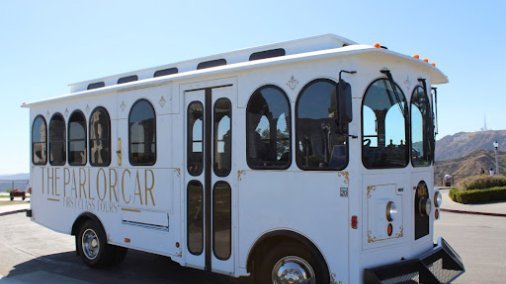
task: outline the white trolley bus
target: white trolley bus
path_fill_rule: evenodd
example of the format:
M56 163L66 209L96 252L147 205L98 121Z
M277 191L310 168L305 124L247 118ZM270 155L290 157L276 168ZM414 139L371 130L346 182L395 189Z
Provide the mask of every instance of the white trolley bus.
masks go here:
M451 281L464 271L460 256L440 237L434 245L434 221L439 218L440 194L433 187L435 85L448 82L446 76L426 60L399 54L379 45L363 45L331 34L236 51L73 84L68 95L23 105L30 109L31 131L31 208L28 214L34 221L56 231L76 235L76 251L88 266L99 267L120 263L129 248L167 256L182 265L237 277L253 274L256 283L394 283L408 281L435 283Z

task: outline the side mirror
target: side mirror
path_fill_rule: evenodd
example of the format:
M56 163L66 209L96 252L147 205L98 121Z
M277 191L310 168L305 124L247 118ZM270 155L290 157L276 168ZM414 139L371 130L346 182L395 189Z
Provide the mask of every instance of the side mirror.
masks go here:
M341 79L339 80L337 97L338 101L338 123L339 129L343 132L347 124L351 122L353 118L352 107L352 102L351 85L342 79Z

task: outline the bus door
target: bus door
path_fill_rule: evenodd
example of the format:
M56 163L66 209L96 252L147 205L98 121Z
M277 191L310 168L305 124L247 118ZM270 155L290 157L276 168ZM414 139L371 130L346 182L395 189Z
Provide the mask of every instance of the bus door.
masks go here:
M191 89L187 88L183 89L185 104L185 128L186 136L185 183L184 196L186 196L186 227L184 231L186 241L186 245L183 249L187 265L206 270L228 274L234 273L233 233L232 228L233 204L235 199L232 163L232 107L236 93L234 84L223 84Z

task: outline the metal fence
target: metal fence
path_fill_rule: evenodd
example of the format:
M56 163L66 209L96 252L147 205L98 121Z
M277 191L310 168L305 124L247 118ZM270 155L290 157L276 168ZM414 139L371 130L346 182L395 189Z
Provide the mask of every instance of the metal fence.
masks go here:
M22 191L26 191L27 190L28 182L30 181L26 180L0 180L0 192L3 192L14 189L18 189Z

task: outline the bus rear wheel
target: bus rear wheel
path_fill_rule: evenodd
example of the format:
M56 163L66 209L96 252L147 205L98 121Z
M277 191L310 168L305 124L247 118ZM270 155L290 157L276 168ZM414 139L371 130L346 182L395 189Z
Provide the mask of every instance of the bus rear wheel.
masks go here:
M259 260L258 270L255 274L256 283L264 283L281 284L285 283L304 284L328 284L330 281L328 271L322 260L313 253L301 247L301 245L296 243L288 243L276 246L269 251L266 255Z
M92 220L88 220L83 223L79 229L79 233L76 238L77 248L82 261L89 266L95 268L99 268L118 264L122 262L126 256L127 250L126 248L119 247L107 244L106 235L101 226Z

